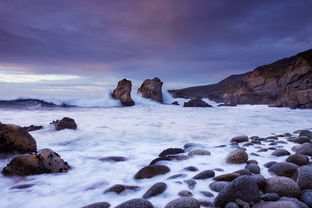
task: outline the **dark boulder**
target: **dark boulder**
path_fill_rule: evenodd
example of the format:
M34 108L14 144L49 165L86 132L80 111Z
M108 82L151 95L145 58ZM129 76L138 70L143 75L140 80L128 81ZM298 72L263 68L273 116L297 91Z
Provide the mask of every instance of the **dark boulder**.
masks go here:
M139 187L137 186L132 186L119 184L115 184L117 185L112 185L114 186L108 188L103 192L106 193L112 192L118 194L119 194L123 192L128 190L135 191L139 189Z
M299 200L300 198L300 202L301 201L310 207L312 207L312 189L305 189L307 190L303 190L301 194Z
M155 158L155 159L151 161L149 165L154 165L158 163L160 161L169 161L178 160L176 161L185 160L189 158L189 157L185 155L172 155L168 156L162 157Z
M265 183L264 192L267 193L275 193L282 197L282 196L291 197L298 197L300 194L300 189L297 183L291 179L286 177L278 177L280 176L276 177L267 178Z
M247 170L254 174L260 174L260 167L256 164L252 163L245 166L246 171Z
M205 102L201 99L199 98L195 98L197 99L191 99L190 101L186 102L185 101L183 107L212 107L211 105Z
M290 155L286 160L288 162L293 163L299 166L307 165L309 163L309 159L306 155L296 154L292 154L294 155Z
M215 181L217 182L213 182L209 184L209 187L212 191L219 192L229 185L230 183L231 182L223 181Z
M289 141L300 144L306 143L306 142L310 143L311 142L311 138L309 138L305 136L302 136L298 137L290 138Z
M178 196L183 197L189 197L193 196L192 192L191 192L187 190L183 190L179 192L178 195Z
M119 81L117 86L114 90L112 94L112 97L116 99L120 100L123 106L132 106L136 103L132 100L131 95L132 84L131 81L126 79L123 79Z
M53 151L49 149L42 149L42 150L35 154L31 155L25 155L17 156L11 160L11 161L3 170L3 174L6 175L17 175L22 176L39 174L48 173L53 173L66 172L70 169L68 163L63 160L58 154Z
M166 166L162 165L149 165L151 166L147 166L138 171L135 175L134 178L137 179L151 178L155 176L162 175L167 173L171 170Z
M142 198L145 199L147 199L158 195L163 193L167 188L167 184L163 182L159 182L155 184L148 189L144 194Z
M305 136L311 139L312 139L312 132L308 130L302 130L299 135L300 136Z
M64 118L60 120L52 121L51 124L52 124L56 127L54 128L59 131L60 130L69 129L73 129L73 130L77 129L77 125L74 119L68 117L64 117Z
M226 173L228 174L224 174L214 177L215 182L216 181L232 181L241 175L238 173Z
M135 199L129 200L120 204L115 207L116 208L154 208L154 206L148 201L144 199L136 198L138 199Z
M309 208L309 206L308 206L304 203L295 198L291 197L282 197L281 196L280 201L286 201L295 203L299 208Z
M147 79L143 82L141 86L138 90L138 93L142 95L145 98L151 99L160 103L163 103L162 87L163 83L159 78L156 77L152 79Z
M248 203L255 203L260 201L260 196L259 189L256 182L253 180L251 176L240 176L231 182L230 184L220 191L215 200L214 203L216 207L224 207L227 203L231 202L235 202L238 199L242 200Z
M295 148L296 153L299 154L310 156L312 156L312 144L310 143L305 143Z
M195 187L197 183L195 180L191 179L187 180L184 180L184 183L186 183L189 189L193 190Z
M179 105L178 101L175 101L170 104L172 105Z
M277 162L275 161L271 161L266 163L265 162L264 167L269 168L275 164L277 164Z
M191 197L182 197L184 198L179 198L172 201L167 204L164 208L200 208L200 202L197 200Z
M194 166L188 166L183 169L189 171L194 172L198 171L198 168Z
M248 155L245 150L245 149L240 148L236 150L235 150L229 154L226 158L226 162L229 163L234 164L245 163L248 159Z
M203 171L194 176L193 179L198 180L200 180L210 178L215 176L215 172L212 170L207 170Z
M294 177L296 180L299 186L302 190L307 189L312 189L312 165L306 165L298 168L296 173Z
M90 204L86 206L82 207L83 208L109 208L110 206L110 204L106 202L98 202L96 203Z
M278 176L284 176L289 177L293 176L293 175L296 171L299 166L298 166L295 164L287 162L280 162L271 166L268 170L270 172L272 172Z
M9 124L1 124L0 122L0 153L19 152L21 153L34 152L37 150L37 147L35 139L24 129L21 127L17 125Z
M236 203L232 202L228 202L230 203L226 204L225 208L239 208L239 207Z

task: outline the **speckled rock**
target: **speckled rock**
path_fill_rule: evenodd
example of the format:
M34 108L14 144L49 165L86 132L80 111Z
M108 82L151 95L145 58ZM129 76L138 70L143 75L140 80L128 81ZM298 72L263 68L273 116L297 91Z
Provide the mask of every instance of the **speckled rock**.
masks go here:
M224 189L224 188L230 184L230 182L224 181L215 181L217 182L213 182L209 184L209 187L212 191L219 192Z
M83 207L81 208L109 208L110 206L110 204L106 202L96 202L98 203L93 203Z
M253 208L299 208L296 204L292 202L282 201L278 201L274 202L262 202L254 205Z
M296 180L299 186L302 190L307 189L312 189L312 165L307 165L299 167L295 175Z
M2 173L5 175L20 175L18 176L33 175L47 173L54 173L67 172L70 168L67 162L64 161L58 154L53 151L49 149L42 149L42 150L35 154L31 155L23 155L17 156L11 160L11 162L3 169Z
M291 153L284 149L278 149L274 151L271 155L278 157L289 155L291 154Z
M261 194L261 199L264 201L275 201L279 200L280 196L278 194L274 193L267 193L262 195Z
M237 199L240 199L248 203L252 203L251 202L255 203L260 201L260 196L259 189L256 182L253 180L251 176L240 176L231 182L230 184L220 191L216 198L214 202L215 206L220 207L224 207L227 203L232 202L233 202Z
M214 180L217 181L232 181L241 175L238 173L227 173L225 174L224 174L214 177Z
M309 159L308 156L299 154L292 154L294 155L290 155L286 160L288 162L293 163L299 166L307 165L309 163Z
M132 199L122 203L116 206L115 208L154 208L154 206L148 201L144 199L140 199L139 198L135 199Z
M312 144L310 143L305 143L299 146L299 147L295 149L296 153L299 154L310 156L312 156Z
M248 155L244 149L240 148L236 150L235 150L229 154L226 158L226 162L229 163L235 164L244 163L248 160Z
M253 163L246 165L245 168L246 169L254 174L260 174L260 167L256 164Z
M300 194L300 189L297 183L291 179L286 177L281 177L277 176L279 177L275 177L267 178L266 180L264 189L265 193L275 193L282 197L282 196L291 197L298 197Z
M200 202L197 200L191 197L185 197L177 199L176 199L168 203L164 208L200 208Z
M280 201L286 201L295 203L299 208L309 208L309 206L308 206L302 202L295 198L291 197L282 197L281 196Z
M301 194L299 200L300 198L300 202L301 201L310 207L312 207L312 189L305 189L307 190L303 190Z
M268 171L273 173L277 175L278 176L284 176L289 177L293 176L293 175L296 171L299 166L298 166L295 164L287 162L280 162L271 166L268 170Z
M144 194L142 198L145 199L152 198L150 197L156 196L163 193L167 188L167 184L163 182L159 182L155 184L148 189Z

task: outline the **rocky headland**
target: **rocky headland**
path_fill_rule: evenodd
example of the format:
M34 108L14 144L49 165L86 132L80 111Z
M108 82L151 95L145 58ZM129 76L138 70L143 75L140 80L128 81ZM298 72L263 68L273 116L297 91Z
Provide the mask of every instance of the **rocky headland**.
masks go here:
M228 105L245 104L265 104L276 107L305 108L312 108L312 50L308 50L291 57L282 59L270 64L257 67L257 68L252 71L243 74L233 75L215 84L187 88L168 91L176 98L185 98L189 99L202 98L208 98L217 102L224 103Z

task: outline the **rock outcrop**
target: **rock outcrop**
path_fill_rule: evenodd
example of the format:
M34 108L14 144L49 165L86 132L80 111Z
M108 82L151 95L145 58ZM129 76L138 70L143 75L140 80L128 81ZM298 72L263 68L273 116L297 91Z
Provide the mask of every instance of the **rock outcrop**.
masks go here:
M37 150L36 142L34 138L23 128L17 125L9 124L1 124L0 122L0 153L3 152L7 153L14 152L18 152L22 153L33 152Z
M195 98L197 99L191 99L190 101L186 102L185 101L183 107L212 107L212 106L201 99L199 98Z
M152 79L147 79L143 82L141 86L138 90L138 93L142 95L145 98L151 99L157 102L162 103L163 103L162 87L163 83L159 78L156 77Z
M131 95L132 84L130 80L124 79L123 79L119 81L117 86L116 89L114 89L112 96L114 98L120 100L123 106L131 106L135 105L135 102L132 100Z
M3 169L2 173L5 175L14 175L23 176L40 174L47 173L53 173L66 172L69 170L69 166L67 162L66 162L56 153L50 149L42 149L42 150L35 154L31 155L23 155L17 156L11 160L11 162Z
M52 121L51 124L52 124L56 127L55 128L57 131L67 129L71 129L75 130L77 129L77 125L74 119L68 117L64 117L64 118L60 120Z
M194 87L177 90L170 90L169 92L175 97L189 98L204 97L219 102L235 104L265 104L277 107L304 108L312 108L312 50L308 50L291 57L283 59L267 65L261 66L250 72L238 75L233 75L216 84Z

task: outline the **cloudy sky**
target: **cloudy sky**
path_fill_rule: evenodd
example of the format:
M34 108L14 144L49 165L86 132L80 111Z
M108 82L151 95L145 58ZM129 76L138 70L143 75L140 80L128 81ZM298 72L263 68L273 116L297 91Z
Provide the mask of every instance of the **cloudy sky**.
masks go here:
M165 83L165 88L176 88L216 82L230 75L248 71L256 67L312 48L312 1L308 0L263 0L259 1L233 0L68 0L54 1L50 0L0 0L0 96L28 96L52 94L73 95L85 94L96 95L104 89L112 88L118 80L124 77L132 80L136 86L146 78L160 77Z

